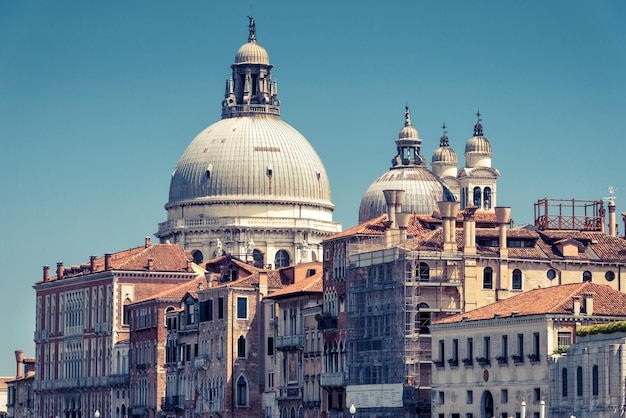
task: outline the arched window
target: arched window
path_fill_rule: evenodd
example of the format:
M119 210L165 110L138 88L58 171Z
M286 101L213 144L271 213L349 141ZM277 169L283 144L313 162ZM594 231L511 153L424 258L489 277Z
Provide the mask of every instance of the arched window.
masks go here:
M246 341L244 337L242 336L241 335L238 339L238 357L245 357L246 355Z
M289 266L290 262L289 254L284 250L280 250L276 253L274 262L275 268L276 269Z
M592 273L589 271L584 271L582 277L582 281L585 282L591 282L592 280Z
M418 276L420 281L429 281L430 276L430 272L429 265L423 262L420 262L418 266Z
M512 289L515 290L521 290L522 288L522 274L521 270L517 269L514 269L512 275Z
M480 187L476 186L473 191L473 204L478 208L482 207L481 206L481 191Z
M592 366L592 395L594 396L598 396L599 394L599 370L597 365Z
M284 407L282 411L282 418L289 418L288 411L287 407Z
M583 371L581 366L578 366L577 369L576 378L577 396L582 397L583 395Z
M490 187L485 187L484 191L483 192L483 199L484 209L486 210L491 209L492 204L491 199L491 191Z
M566 398L568 395L568 375L567 368L563 368L562 371L562 397Z
M194 250L192 253L193 258L195 263L198 264L200 264L203 260L203 254L202 252L198 250Z
M243 376L242 377L241 375L237 381L237 391L236 395L237 399L237 405L240 406L246 406L247 404L247 385L246 381Z
M483 289L493 289L493 269L490 267L486 267L483 271Z
M296 412L294 406L293 408L292 406L291 411L290 417L292 418L296 418Z

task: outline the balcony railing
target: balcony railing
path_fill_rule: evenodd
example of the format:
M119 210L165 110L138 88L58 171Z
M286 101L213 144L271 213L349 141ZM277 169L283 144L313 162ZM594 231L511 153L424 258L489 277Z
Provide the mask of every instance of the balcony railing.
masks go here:
M341 387L345 386L344 377L344 372L336 372L334 373L322 373L320 377L320 385L323 387Z
M177 407L182 408L184 405L184 396L180 395L175 395L177 396L171 396L162 398L161 403L161 409L167 410L168 409L173 409Z
M276 344L276 348L279 350L298 349L303 349L303 335L287 335L283 336L278 336Z

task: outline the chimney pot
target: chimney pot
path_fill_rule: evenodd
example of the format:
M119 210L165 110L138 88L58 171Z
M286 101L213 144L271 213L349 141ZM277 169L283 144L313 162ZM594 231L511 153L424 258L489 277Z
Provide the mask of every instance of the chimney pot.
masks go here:
M49 276L49 266L45 265L47 266L43 266L43 281L46 282L48 281L50 277Z
M110 253L106 253L104 257L105 267L104 265L104 270L107 271L111 269L111 260L112 256Z
M61 262L57 262L57 268L56 272L57 276L57 279L62 279L63 277L64 270L63 267L63 263Z
M145 248L148 248L151 244L151 238L149 237L145 237Z
M23 366L24 354L23 350L15 350L16 368L16 378L19 379L23 377Z

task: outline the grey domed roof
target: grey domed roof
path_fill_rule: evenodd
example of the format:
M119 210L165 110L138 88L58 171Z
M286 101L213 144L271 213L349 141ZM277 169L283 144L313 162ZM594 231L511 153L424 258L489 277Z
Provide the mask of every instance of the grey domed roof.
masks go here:
M180 201L213 202L259 202L265 201L319 205L332 209L329 179L320 158L305 137L288 124L275 117L259 116L227 118L213 124L200 133L185 150L172 174L168 206Z
M367 190L361 201L359 212L359 224L387 212L387 207L384 197L383 190L406 190L402 211L406 213L429 214L438 209L437 201L455 201L454 195L443 183L442 181L425 167L421 166L395 168L386 172L372 183Z
M431 162L434 163L445 163L456 164L458 163L457 156L455 152L449 145L449 140L445 131L446 127L445 122L442 127L444 130L442 137L440 139L440 147L435 150L432 157Z
M237 52L235 58L235 64L259 64L270 65L269 56L264 47L263 47L255 41L253 40L241 46Z
M492 156L492 148L490 143L487 138L483 137L483 128L480 117L480 112L478 112L477 115L479 119L478 120L474 127L474 135L470 138L466 144L465 151L467 153L473 152L476 153L483 153Z
M435 150L433 154L431 162L434 163L440 162L445 163L458 164L457 156L454 150L448 146L444 147L440 147Z

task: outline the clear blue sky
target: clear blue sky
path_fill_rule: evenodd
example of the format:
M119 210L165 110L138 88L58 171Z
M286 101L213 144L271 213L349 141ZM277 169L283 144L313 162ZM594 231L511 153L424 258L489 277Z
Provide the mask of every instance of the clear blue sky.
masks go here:
M533 222L533 203L542 198L602 199L610 185L617 187L618 212L626 211L626 181L621 169L626 149L623 125L626 113L626 1L611 1L353 1L324 0L304 2L290 0L218 1L30 1L0 0L0 90L1 186L0 301L5 319L0 324L0 375L14 375L14 349L34 355L34 282L41 278L42 265L78 265L97 255L137 246L164 221L170 174L188 143L203 129L220 118L220 104L236 51L247 39L248 14L255 15L258 41L268 50L279 88L283 118L307 137L322 158L331 180L336 219L346 228L356 224L360 199L371 182L389 168L406 103L411 107L413 123L423 140L422 153L429 160L439 143L442 122L462 164L465 141L471 136L477 109L481 110L485 134L494 149L493 166L499 169L498 204L511 206L516 224Z

